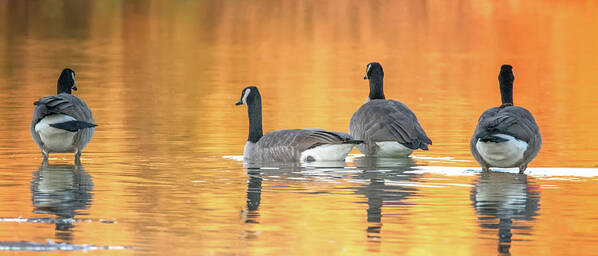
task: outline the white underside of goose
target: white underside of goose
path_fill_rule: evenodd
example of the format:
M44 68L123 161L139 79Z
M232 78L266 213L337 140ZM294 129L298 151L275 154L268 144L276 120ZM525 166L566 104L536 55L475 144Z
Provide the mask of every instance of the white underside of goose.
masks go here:
M375 142L376 144L379 148L376 154L376 156L381 157L406 157L410 155L413 151L413 150L397 142L391 141L384 141L382 142Z
M302 162L321 161L343 161L349 152L353 149L354 145L352 144L326 144L309 149L302 152L300 159Z
M526 142L519 140L512 136L504 134L495 134L496 137L507 139L508 141L498 143L492 142L482 142L478 140L476 147L481 157L492 167L502 167L500 168L518 167L514 165L521 161L528 146Z
M61 114L55 114L46 116L35 125L35 131L39 134L40 138L44 145L46 150L50 152L63 153L74 152L73 139L76 132L71 132L61 129L55 128L50 126L50 124L60 123L70 121L76 121L76 119L70 116Z
M244 158L245 160L249 160L249 155L255 151L256 143L250 142L252 141L247 141L244 147L244 151L243 149L244 154Z

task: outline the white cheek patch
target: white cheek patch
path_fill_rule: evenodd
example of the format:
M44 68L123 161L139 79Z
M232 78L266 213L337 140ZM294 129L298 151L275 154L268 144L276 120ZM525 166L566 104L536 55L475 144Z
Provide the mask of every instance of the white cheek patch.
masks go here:
M74 73L71 73L72 79L73 81L73 85L75 85L75 77Z
M251 90L248 87L244 92L243 94L242 101L243 104L247 105L247 98Z
M371 64L368 64L367 66L366 73L364 79L368 79L369 77L369 75L368 75L371 68Z

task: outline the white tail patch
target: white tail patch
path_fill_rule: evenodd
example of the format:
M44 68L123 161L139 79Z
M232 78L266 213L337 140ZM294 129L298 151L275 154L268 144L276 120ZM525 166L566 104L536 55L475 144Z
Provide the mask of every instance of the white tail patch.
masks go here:
M476 147L481 157L492 167L502 167L500 168L517 167L515 165L523 159L523 156L528 146L526 142L519 140L512 136L503 134L497 134L496 137L507 139L508 141L498 143L492 142L482 142L478 140Z
M45 117L41 120L35 125L35 131L39 134L40 138L44 145L45 149L49 152L55 152L59 153L74 152L73 139L75 132L71 132L61 129L55 128L50 126L50 124L60 123L70 121L76 121L76 119L70 116L61 114L53 114Z
M397 142L391 141L385 141L383 142L376 142L376 143L379 148L376 154L376 156L381 157L406 157L410 155L413 151L413 150Z
M319 146L303 151L301 154L300 160L303 162L316 161L343 161L350 151L353 149L354 145L352 144L327 144Z

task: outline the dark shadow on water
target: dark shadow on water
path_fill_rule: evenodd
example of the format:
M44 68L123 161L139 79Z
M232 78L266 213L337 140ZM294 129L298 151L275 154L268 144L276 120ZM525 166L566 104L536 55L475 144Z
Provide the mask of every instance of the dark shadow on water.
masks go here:
M381 232L383 225L383 213L382 211L384 206L400 207L406 203L402 202L407 198L415 195L417 189L414 187L401 186L400 182L415 182L419 175L409 174L404 172L413 169L416 165L414 161L410 158L396 159L388 159L363 157L354 159L355 166L362 172L353 177L354 179L365 180L369 180L369 182L359 187L352 187L356 194L363 195L367 198L368 207L366 213L368 226L366 232L369 243L378 244L381 240ZM370 248L371 251L378 251L380 248Z
M56 239L62 241L69 242L73 240L72 235L76 215L81 215L80 210L89 208L92 202L92 198L93 184L91 176L79 165L56 165L42 164L39 168L33 175L30 187L32 195L32 201L34 208L34 213L41 214L51 214L56 215L55 223Z
M533 182L533 179L523 174L519 174L495 172L482 172L470 195L472 205L475 209L482 230L494 230L498 232L498 251L500 255L510 255L511 242L513 234L512 230L524 230L518 233L528 234L532 227L531 223L538 214L540 203L540 195L538 185Z

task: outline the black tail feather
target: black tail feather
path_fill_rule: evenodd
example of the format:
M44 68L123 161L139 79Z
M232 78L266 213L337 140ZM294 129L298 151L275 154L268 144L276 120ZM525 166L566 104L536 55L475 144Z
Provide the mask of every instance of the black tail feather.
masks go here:
M361 144L365 142L362 140L353 140L352 139L344 141L345 144Z
M420 149L425 150L429 150L428 145L432 145L432 142L428 137L424 136L419 136L418 138L414 140L409 143L400 143L404 146L410 149L415 150Z
M50 126L56 128L66 130L70 132L76 132L80 130L85 128L89 128L97 126L96 124L89 123L81 121L68 121L66 122L50 124Z
M508 141L508 139L507 139L492 135L488 135L488 136L483 137L479 139L479 141L484 142L490 142L499 143Z

